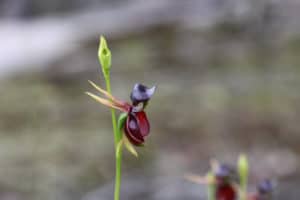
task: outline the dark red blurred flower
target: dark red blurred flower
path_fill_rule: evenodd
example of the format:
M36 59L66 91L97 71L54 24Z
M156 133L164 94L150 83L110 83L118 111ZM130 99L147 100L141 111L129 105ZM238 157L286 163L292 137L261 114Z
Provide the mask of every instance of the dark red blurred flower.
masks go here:
M231 186L228 182L227 184L219 185L217 185L216 190L216 200L235 200L237 195L236 196L236 192L233 186Z
M209 188L212 184L214 186L215 190L214 196L216 200L236 200L238 192L234 181L237 174L235 169L230 166L225 164L220 163L216 160L211 160L211 169L212 171L210 172L204 177L191 174L187 174L185 177L186 179L195 183L209 185Z
M257 192L249 197L250 200L271 200L273 195L274 187L274 182L268 179L267 179L260 182L257 187Z
M234 179L235 174L235 170L231 167L225 164L220 164L214 169L214 173L216 180L216 200L235 200L237 195L236 192L236 190L232 184Z

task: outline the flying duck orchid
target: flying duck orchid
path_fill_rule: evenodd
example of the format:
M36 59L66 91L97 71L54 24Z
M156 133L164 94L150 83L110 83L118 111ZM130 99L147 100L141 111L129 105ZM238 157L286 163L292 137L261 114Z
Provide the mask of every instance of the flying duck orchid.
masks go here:
M149 88L144 85L138 83L134 85L131 93L130 98L132 102L131 104L127 102L119 100L113 96L103 89L101 88L91 81L88 82L102 94L107 98L103 98L94 94L87 92L88 95L105 106L119 110L123 112L125 117L120 127L124 132L128 140L133 144L137 146L143 145L145 141L145 137L149 134L150 130L150 125L146 114L144 110L147 106L148 102L154 93L156 88L155 86Z
M113 96L111 92L110 71L112 62L111 61L112 54L104 37L101 35L98 53L98 57L102 70L106 86L106 90L101 88L91 81L88 82L105 97L98 96L87 91L86 94L105 106L110 107L114 140L116 168L115 179L114 196L114 200L120 200L121 181L122 169L121 171L122 157L122 149L123 143L129 152L136 156L138 155L134 147L134 145L138 146L144 144L145 138L150 132L150 125L146 114L144 110L148 102L155 91L156 87L149 88L141 84L135 84L130 96L132 103L128 103L124 101L119 100ZM119 110L122 112L117 121L115 110ZM125 137L123 137L123 133L125 133Z

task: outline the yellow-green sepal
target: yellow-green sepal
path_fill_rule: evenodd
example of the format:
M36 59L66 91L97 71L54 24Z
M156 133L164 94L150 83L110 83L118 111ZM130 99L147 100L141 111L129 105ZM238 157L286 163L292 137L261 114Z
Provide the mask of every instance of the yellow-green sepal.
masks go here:
M122 139L126 148L130 153L136 157L138 157L138 154L134 147L127 138L128 137L123 137Z

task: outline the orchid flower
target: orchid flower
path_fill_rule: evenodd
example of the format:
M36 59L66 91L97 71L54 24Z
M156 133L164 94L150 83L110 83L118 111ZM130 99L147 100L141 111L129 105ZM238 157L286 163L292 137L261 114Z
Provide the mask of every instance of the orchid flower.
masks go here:
M236 173L234 169L230 166L225 164L221 164L217 161L212 159L211 164L211 172L207 174L209 175L203 177L198 175L190 174L186 175L185 178L190 181L198 184L202 184L207 185L211 188L215 188L213 190L214 194L210 195L209 193L210 198L208 199L221 200L235 200L237 196L238 187L234 182L234 178Z
M147 104L151 97L154 93L156 88L155 86L149 88L141 84L135 84L132 90L130 97L132 102L131 104L127 102L119 100L113 96L103 89L101 88L91 81L89 81L92 86L107 98L103 98L94 94L87 92L88 95L105 106L119 110L124 113L126 113L126 120L123 126L124 133L129 141L134 145L139 146L145 143L145 137L149 134L150 130L150 125L146 114L144 110Z

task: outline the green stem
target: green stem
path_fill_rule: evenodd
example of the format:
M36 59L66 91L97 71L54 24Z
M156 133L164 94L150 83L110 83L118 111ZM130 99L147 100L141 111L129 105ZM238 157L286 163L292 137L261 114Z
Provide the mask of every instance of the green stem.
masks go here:
M121 172L122 156L122 151L119 151L117 154L117 146L120 141L122 138L121 132L118 130L117 125L115 110L113 108L111 109L112 123L114 135L114 141L116 156L116 162L115 181L114 196L114 200L119 200L120 198L121 176ZM109 75L104 75L106 83L107 91L111 94L110 76Z
M120 199L120 195L121 179L121 172L122 156L122 149L116 156L116 164L115 181L115 187L114 196L114 200L118 200Z
M111 109L111 113L112 123L114 135L114 143L115 147L116 147L120 139L119 136L117 128L117 124L115 111L112 107ZM105 77L107 92L110 94L112 94L111 91L110 79L109 75L105 75L104 77Z
M214 179L214 176L212 172L209 172L207 175L207 177L209 181L207 188L207 190L208 200L215 200L216 198L216 187L214 182L213 184Z

